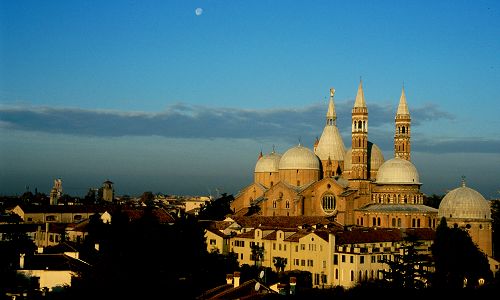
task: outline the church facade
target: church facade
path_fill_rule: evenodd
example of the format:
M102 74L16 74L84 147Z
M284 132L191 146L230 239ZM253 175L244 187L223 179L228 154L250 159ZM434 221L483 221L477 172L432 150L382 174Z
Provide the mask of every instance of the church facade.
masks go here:
M379 147L368 140L368 108L365 100L362 83L360 82L352 110L351 147L347 150L336 124L337 118L334 101L335 90L331 89L325 124L322 134L311 149L300 144L281 154L274 151L268 154L260 155L255 166L253 182L238 193L231 205L235 214L258 214L264 216L327 216L344 225L356 225L370 227L399 228L435 228L438 209L423 205L424 195L420 190L421 184L417 170L411 161L411 119L403 88L394 122L395 126L394 143L394 158L386 161Z

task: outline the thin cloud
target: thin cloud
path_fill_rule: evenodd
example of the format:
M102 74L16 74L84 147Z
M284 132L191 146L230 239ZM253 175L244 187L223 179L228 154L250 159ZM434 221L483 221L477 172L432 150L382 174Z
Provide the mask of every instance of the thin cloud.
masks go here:
M30 131L85 136L108 137L137 136L161 136L169 138L197 138L206 139L223 138L269 140L276 140L295 143L299 137L307 144L312 143L315 137L319 136L325 123L326 103L317 103L301 108L282 108L255 110L249 109L222 108L190 105L182 103L175 103L160 113L140 112L129 112L106 110L89 110L74 108L32 107L0 107L0 127L12 130ZM499 141L482 140L478 141L462 140L436 142L422 141L414 142L414 150L434 152L455 152L459 151L474 152L491 152L495 149L500 149ZM383 149L392 149L392 138L386 138L388 125L392 127L395 111L395 107L374 103L369 108L371 139ZM413 126L418 126L419 122L443 119L454 119L451 115L445 113L433 104L412 109ZM346 139L350 136L352 101L336 102L337 124ZM346 146L350 144L349 140L345 140Z

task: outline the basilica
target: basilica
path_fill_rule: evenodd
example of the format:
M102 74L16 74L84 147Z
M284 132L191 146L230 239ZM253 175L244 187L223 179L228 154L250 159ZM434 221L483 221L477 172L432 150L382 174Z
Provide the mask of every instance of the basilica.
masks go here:
M264 155L260 155L255 166L254 181L237 194L232 204L232 208L235 214L248 214L253 213L265 216L327 216L344 225L408 228L435 228L438 210L423 204L424 195L420 190L421 183L417 169L411 161L411 119L403 87L395 119L394 150L394 158L385 160L380 148L375 144L368 140L368 108L365 100L362 83L360 82L352 111L351 147L347 150L336 124L336 115L334 99L335 90L331 89L325 124L322 134L311 149L300 144L289 149L283 154L272 152Z

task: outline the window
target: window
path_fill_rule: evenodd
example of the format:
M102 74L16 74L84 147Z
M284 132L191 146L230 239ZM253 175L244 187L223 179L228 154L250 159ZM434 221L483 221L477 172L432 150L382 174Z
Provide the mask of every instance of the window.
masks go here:
M56 221L56 216L52 215L48 215L47 217L46 215L46 221Z
M323 268L326 268L326 261L324 260L323 259L322 264Z
M301 266L305 266L305 261L303 258L301 261Z
M396 227L396 219L394 218L392 218L392 227Z
M301 250L305 250L305 244L301 244Z
M364 264L364 256L360 256L360 264Z
M298 252L298 245L296 245L295 248L295 252Z
M243 260L243 253L240 254L240 259Z
M281 245L282 246L281 244L278 244L279 248L279 251L283 250L282 249Z
M286 208L290 208L290 204L288 200L286 202Z
M342 255L341 257L341 261L343 262L347 261L345 259L345 255Z
M277 208L277 201L273 201L273 208Z
M328 213L332 213L336 208L336 200L334 195L332 194L327 194L322 197L322 207L324 211Z
M299 259L295 259L295 263L293 263L297 266L299 266Z
M350 277L351 281L354 281L354 271L351 270L350 273Z
M286 244L282 245L284 246L284 251L288 250L287 249L287 248Z
M78 221L82 220L83 216L82 218L82 215L77 214L79 215L74 215L74 221Z
M276 250L276 243L273 243L273 250Z
M307 260L307 266L312 267L313 267L313 260L309 260L311 259Z
M33 220L30 216L29 218L27 218L28 223L29 222Z
M319 285L320 276L321 275L316 273L314 277L314 283L315 285Z
M375 263L376 261L376 256L371 256L371 263Z
M338 269L335 269L335 279L338 279Z
M216 245L216 240L214 239L210 239L210 245Z
M354 256L350 256L350 263L354 263Z
M338 256L336 253L333 258L333 263L334 265L338 265Z

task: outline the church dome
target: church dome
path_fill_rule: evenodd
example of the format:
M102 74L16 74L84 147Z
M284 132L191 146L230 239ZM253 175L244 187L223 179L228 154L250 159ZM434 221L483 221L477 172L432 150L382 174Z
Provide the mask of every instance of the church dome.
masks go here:
M376 183L381 184L420 184L419 179L419 175L417 170L415 166L409 161L399 158L394 158L387 161L381 165L378 171Z
M336 126L325 126L322 134L316 147L314 152L318 156L320 160L325 161L329 159L329 158L333 161L344 161L345 147L342 138L338 129Z
M385 160L382 152L378 146L369 141L368 142L368 154L370 162L370 170L375 171L373 170L378 170ZM346 153L344 157L344 171L350 171L352 167L352 148L349 148Z
M438 217L453 218L476 219L491 219L491 209L488 201L477 191L468 187L463 183L461 187L456 188L446 194L439 206L438 213Z
M275 153L274 151L270 153L265 155L258 159L258 160L255 167L255 172L278 172L279 170L279 163L281 158L281 154Z
M320 162L317 156L309 149L300 145L291 148L284 153L280 160L279 165L279 170L294 169L303 169L320 170Z

